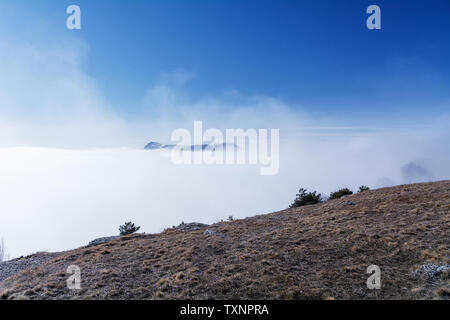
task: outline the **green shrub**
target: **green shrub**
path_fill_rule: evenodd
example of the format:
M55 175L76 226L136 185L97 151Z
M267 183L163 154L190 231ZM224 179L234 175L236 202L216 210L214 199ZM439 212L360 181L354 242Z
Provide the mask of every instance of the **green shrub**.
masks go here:
M296 198L292 204L291 203L290 208L292 208L307 205L316 204L322 202L321 195L320 193L316 195L316 191L312 192L308 192L305 188L300 188L298 194L296 194Z
M359 187L359 189L358 193L359 193L370 190L371 189L367 186L363 185Z
M347 188L344 188L337 191L331 193L329 199L330 200L334 199L338 199L345 195L349 195L353 194L353 192Z
M125 224L119 227L120 235L126 235L131 234L137 232L140 228L140 226L136 227L134 223L130 222L126 222Z

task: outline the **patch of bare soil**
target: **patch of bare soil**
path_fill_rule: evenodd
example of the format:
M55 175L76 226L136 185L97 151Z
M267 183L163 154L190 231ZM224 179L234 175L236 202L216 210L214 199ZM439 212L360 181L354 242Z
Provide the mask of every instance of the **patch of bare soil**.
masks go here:
M0 282L0 297L4 299L448 299L450 292L449 270L450 220L450 181L405 185L368 191L316 205L306 206L229 222L189 229L168 229L160 234L123 236L108 242L64 252L53 259L15 274ZM69 290L66 285L68 265L78 265L81 269L82 290ZM368 290L366 268L373 263L381 268L381 290Z

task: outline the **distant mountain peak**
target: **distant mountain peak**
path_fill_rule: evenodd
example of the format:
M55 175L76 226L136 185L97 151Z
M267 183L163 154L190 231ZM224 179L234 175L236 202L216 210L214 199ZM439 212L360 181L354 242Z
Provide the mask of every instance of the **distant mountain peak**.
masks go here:
M144 149L148 149L150 150L155 149L159 149L163 146L160 143L152 141L151 141L144 147Z
M208 150L214 151L217 149L226 149L227 147L231 147L235 149L238 147L234 144L224 143L220 143L222 144L213 145L215 144L209 144L181 146L183 150L199 151ZM143 148L146 150L172 149L176 147L177 145L172 144L166 145L153 141L151 141Z
M163 145L160 143L154 141L150 141L144 148L144 149L149 150L167 149L171 149L176 146L174 145Z

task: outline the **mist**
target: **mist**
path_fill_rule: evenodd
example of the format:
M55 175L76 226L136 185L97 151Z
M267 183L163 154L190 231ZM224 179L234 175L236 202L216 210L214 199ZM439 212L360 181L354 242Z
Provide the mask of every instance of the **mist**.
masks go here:
M141 232L154 233L182 222L214 223L231 215L237 219L287 208L294 198L298 188L303 187L327 194L341 187L348 187L354 190L362 184L375 188L408 182L448 179L450 174L447 164L450 159L447 151L434 148L432 144L422 139L421 143L407 136L389 134L380 136L327 138L306 135L301 139L284 139L281 145L279 174L271 176L259 175L259 165L176 165L171 162L170 153L162 150L143 150L130 148L74 149L19 147L0 149L0 168L2 200L0 204L1 219L0 234L5 238L8 252L14 257L44 250L54 251L65 250L86 244L95 238L117 234L119 225L131 220L142 227ZM416 175L408 176L406 168L421 166L430 176ZM411 161L418 164L412 166Z

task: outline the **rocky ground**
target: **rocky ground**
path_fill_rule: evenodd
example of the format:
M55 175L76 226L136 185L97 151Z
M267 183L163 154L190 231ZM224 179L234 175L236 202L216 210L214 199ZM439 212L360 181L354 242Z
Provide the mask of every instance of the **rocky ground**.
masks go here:
M199 224L184 224L155 235L138 234L102 240L85 247L61 253L41 253L0 265L0 298L5 299L263 299L450 299L449 263L450 225L450 180L372 190L319 204L290 209L245 219L218 223L210 226ZM81 271L81 290L68 290L66 283L68 265L78 265ZM381 289L369 290L366 285L368 265L378 265L381 270Z
M41 252L29 256L23 257L0 263L0 282L5 279L12 275L16 274L26 269L39 266L53 259L62 253L51 253Z

